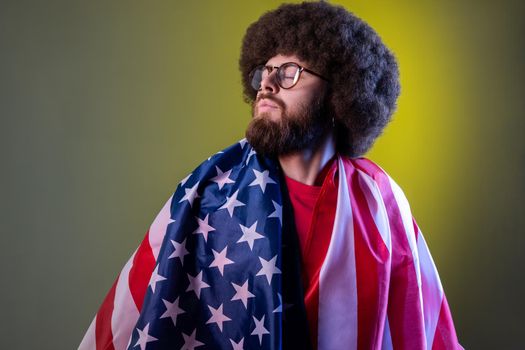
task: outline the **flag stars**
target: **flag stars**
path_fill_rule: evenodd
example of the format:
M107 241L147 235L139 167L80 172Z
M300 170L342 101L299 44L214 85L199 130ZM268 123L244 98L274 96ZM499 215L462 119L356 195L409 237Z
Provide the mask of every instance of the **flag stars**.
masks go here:
M282 227L282 205L280 205L276 202L272 200L272 203L274 207L274 212L273 212L267 217L270 218L278 218L280 222L280 223Z
M244 138L242 139L238 142L241 147L241 149L243 149L247 142L247 140L248 139Z
M152 274L150 278L149 285L151 288L153 293L155 293L156 284L159 282L166 280L166 278L158 274L158 271L159 265L157 265Z
M166 308L166 311L159 317L161 318L165 318L170 317L172 320L175 327L177 324L177 316L180 314L185 313L185 311L179 307L179 297L177 297L173 303L171 303L163 298L162 300Z
M243 234L239 240L236 243L247 242L251 250L253 251L253 247L254 243L255 240L264 238L265 237L257 232L256 231L257 221L255 221L250 227L242 226L244 225L240 224L239 225Z
M223 151L220 151L216 153L207 158L208 161L210 161L213 156L224 153Z
M183 197L179 202L180 203L181 203L186 200L187 200L191 207L193 204L193 202L195 198L198 198L198 194L197 191L199 183L198 181L193 187L189 188L185 188L185 194Z
M282 301L282 297L280 293L278 293L279 305L277 308L273 310L273 313L282 313L283 305Z
M185 178L181 180L180 185L182 186L186 185L185 184L191 176L192 174L191 172L190 174L185 177Z
M226 197L227 199L226 203L219 208L220 209L227 209L229 214L230 214L230 217L233 217L233 212L236 207L244 206L246 205L238 200L237 199L238 193L238 189L231 197Z
M260 186L261 189L264 194L266 186L268 184L277 184L274 180L269 177L269 170L265 170L261 172L255 169L253 169L254 175L257 177L248 185L251 186Z
M247 166L252 156L256 155L256 151L252 148L251 148L248 154L246 159L245 166Z
M229 178L231 174L232 170L231 169L225 172L222 172L220 168L216 165L217 176L216 176L210 180L218 184L219 190L221 190L224 185L234 183L234 180L233 180Z
M238 343L236 342L232 339L230 339L231 344L233 348L233 350L244 350L244 344L243 346L244 341L244 337L243 339L242 337Z
M188 278L190 282L190 283L186 291L194 291L198 299L200 299L201 291L202 289L211 287L208 284L202 280L202 276L203 272L202 270L196 277L194 277L188 274Z
M266 276L267 279L269 284L271 284L271 280L273 276L273 274L280 274L281 270L277 267L276 268L276 263L277 255L272 258L272 259L268 261L260 257L259 258L262 265L262 267L260 271L255 275L258 276Z
M215 228L209 225L208 221L209 219L209 214L207 214L205 218L203 220L197 217L196 218L198 222L199 227L192 233L197 234L202 234L204 238L205 242L207 242L208 234L209 232L214 231L215 231Z
M184 256L189 254L188 250L186 248L186 239L184 239L181 244L173 240L170 240L174 248L174 250L170 256L169 255L168 259L174 258L178 258L181 260L181 264L183 264Z
M264 326L265 315L263 315L261 319L262 320L257 320L257 319L254 315L253 317L255 324L255 328L252 332L251 335L257 335L259 339L260 345L262 345L262 338L264 334L270 334L269 332Z
M246 280L246 282L242 285L238 285L232 282L232 286L235 288L236 292L234 296L232 297L231 301L237 300L241 300L245 307L246 309L247 307L247 303L249 298L252 298L256 296L248 290L248 280Z
M192 333L191 335L186 335L185 333L181 333L184 339L184 343L181 349L182 350L193 350L197 347L205 345L205 344L197 340L196 339L196 328Z
M136 329L139 335L139 338L134 346L135 348L138 344L141 350L145 350L147 345L147 343L155 341L159 340L158 339L150 335L149 334L149 322L141 331L138 327Z
M216 323L220 330L223 331L223 322L230 321L232 320L229 317L225 316L223 312L223 304L222 304L216 309L214 308L210 305L208 305L209 309L212 314L211 318L205 324Z
M221 275L224 275L224 266L226 265L233 264L234 262L226 257L227 251L227 247L225 247L221 252L217 252L213 248L212 251L214 255L214 259L210 265L208 266L211 267L217 267Z

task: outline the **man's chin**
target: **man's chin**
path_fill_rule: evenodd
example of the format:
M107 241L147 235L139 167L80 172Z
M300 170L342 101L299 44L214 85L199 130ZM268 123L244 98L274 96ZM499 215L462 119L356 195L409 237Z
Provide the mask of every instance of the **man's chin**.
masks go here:
M255 112L253 118L256 119L263 119L271 121L276 122L280 121L282 117L281 110L277 109L273 111L257 112Z
M250 144L258 154L271 157L275 155L279 143L277 142L279 138L280 123L270 119L270 117L263 114L260 114L253 117L247 128L245 135Z

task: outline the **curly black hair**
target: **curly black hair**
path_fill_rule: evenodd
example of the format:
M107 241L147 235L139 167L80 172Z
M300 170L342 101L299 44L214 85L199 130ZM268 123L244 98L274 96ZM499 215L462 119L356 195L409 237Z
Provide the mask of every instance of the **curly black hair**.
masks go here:
M375 31L363 21L342 7L329 4L322 1L296 4L284 4L277 8L264 14L255 22L249 26L243 40L239 62L242 78L245 100L249 103L253 103L257 93L250 85L250 73L254 67L265 62L277 54L289 55L293 54L309 64L310 68L328 78L330 82L327 98L328 109L336 122L335 135L338 152L353 157L358 157L367 152L390 120L395 109L400 90L398 66L395 57L383 43Z

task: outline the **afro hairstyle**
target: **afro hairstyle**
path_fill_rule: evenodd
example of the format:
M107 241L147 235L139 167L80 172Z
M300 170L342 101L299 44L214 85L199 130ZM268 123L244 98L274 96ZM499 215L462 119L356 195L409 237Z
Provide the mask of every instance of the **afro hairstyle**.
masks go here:
M251 103L255 100L257 93L250 85L250 73L257 65L264 64L271 58L278 54L293 55L308 63L309 67L329 79L326 108L334 119L337 152L352 157L359 157L366 153L391 119L400 92L399 73L396 59L373 29L363 21L342 7L329 4L323 1L295 4L284 4L277 8L264 14L255 22L249 26L243 39L239 63L246 102Z

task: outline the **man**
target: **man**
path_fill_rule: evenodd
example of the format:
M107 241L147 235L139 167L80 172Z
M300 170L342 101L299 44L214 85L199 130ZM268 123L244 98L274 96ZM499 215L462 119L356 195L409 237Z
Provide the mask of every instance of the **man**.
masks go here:
M247 129L246 139L211 157L184 179L155 220L142 243L123 270L105 300L81 344L80 349L280 349L460 349L449 309L432 259L402 191L380 167L360 156L368 150L391 118L399 92L398 71L395 59L372 29L345 9L321 1L284 6L264 15L247 29L241 53L240 66L246 99L253 105L253 117Z

